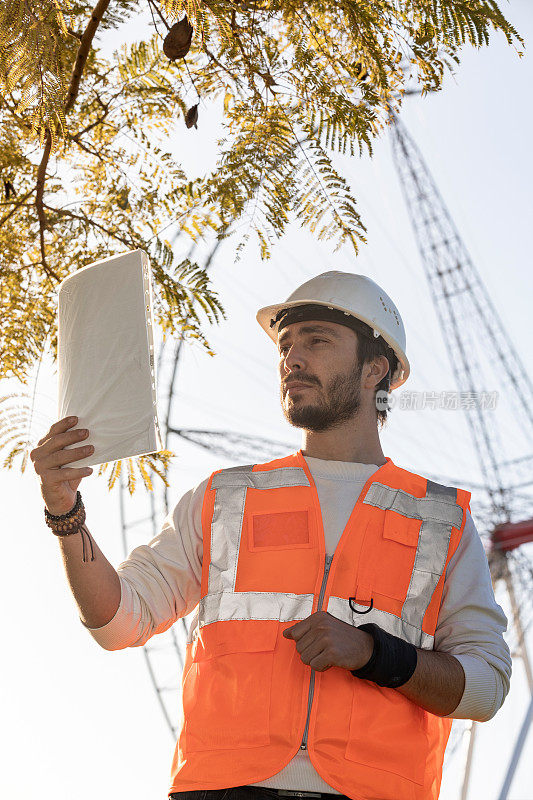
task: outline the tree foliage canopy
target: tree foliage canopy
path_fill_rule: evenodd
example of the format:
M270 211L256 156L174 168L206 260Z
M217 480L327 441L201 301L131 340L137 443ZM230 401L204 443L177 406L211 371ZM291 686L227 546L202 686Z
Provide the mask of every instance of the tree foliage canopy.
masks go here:
M501 31L512 47L524 42L493 0L314 0L302 4L299 0L97 0L5 0L0 10L0 157L3 198L0 203L0 274L3 312L0 320L1 376L25 381L49 342L55 359L58 339L54 329L58 282L87 263L139 246L149 253L153 271L155 314L164 331L196 340L209 350L201 320L216 321L225 313L202 268L186 260L176 263L169 236L193 240L231 236L246 217L248 230L236 247L238 253L253 230L265 259L291 219L310 229L320 239L333 239L338 247L348 241L356 250L366 234L351 188L332 163L332 153L372 153L372 142L388 122L390 111L399 111L406 86L415 83L423 93L441 88L446 69L454 69L463 45L485 46L493 31ZM208 101L218 101L223 115L224 132L215 169L192 180L169 150L168 140L177 125L200 125ZM187 56L170 61L161 48L168 29L186 14L194 31ZM137 17L152 20L144 38L132 45L120 45L121 25ZM118 47L112 57L103 57L98 34L115 29ZM28 444L11 425L8 433L15 446L8 457L28 452ZM197 94L197 108L187 107L192 86Z

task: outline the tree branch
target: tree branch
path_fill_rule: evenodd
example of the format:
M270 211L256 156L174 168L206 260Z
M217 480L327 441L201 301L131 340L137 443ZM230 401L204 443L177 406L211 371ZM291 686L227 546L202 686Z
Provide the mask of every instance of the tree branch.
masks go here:
M81 41L82 37L82 34L77 31L76 31L70 27L67 27L67 30L69 34Z
M228 74L239 88L241 88L241 82L238 77L219 61L215 56L208 48L204 41L202 43L202 48L215 64L219 66L222 70Z
M41 162L39 166L37 176L35 204L39 223L39 230L41 257L43 269L50 277L54 277L56 281L60 280L56 273L47 266L44 233L47 225L43 202L46 171L50 155L52 144L52 137L49 129L45 135L45 145Z
M61 215L75 219L95 228L100 230L112 238L113 238L130 248L137 243L133 239L129 241L121 236L90 218L82 211L82 216L73 212L62 209L55 208L50 206L46 206L49 210Z
M68 112L72 107L78 94L81 79L87 58L90 51L93 39L99 24L104 14L108 7L110 0L99 0L93 11L89 22L81 38L80 44L73 69L64 112Z
M30 191L17 201L13 201L14 205L10 212L5 215L0 221L0 226L1 228L4 224L15 212L33 193L34 189L31 189Z
M76 99L79 89L81 79L94 36L101 20L111 0L99 0L92 13L88 24L80 40L80 44L73 69L65 106L65 114L71 109ZM60 278L55 272L48 267L46 259L46 252L44 235L47 225L45 206L43 202L46 174L52 146L52 137L50 129L47 129L45 135L45 145L41 162L38 169L37 178L35 203L39 224L39 234L42 265L45 272L59 282Z
M91 149L87 146L80 140L78 135L69 138L75 143L85 152L99 159L102 163L106 163L106 159L101 156L99 152ZM109 159L107 159L107 163L109 163Z
M157 12L160 18L164 24L168 32L170 29L170 27L165 19L156 3L152 0L148 0L148 2L151 8L154 7ZM155 25L155 20L154 23L154 27L157 29ZM153 13L152 16L153 18Z
M71 134L70 137L75 140L80 136L87 133L95 127L102 123L107 115L107 111L102 117L98 117L97 120L88 125L77 133L75 134Z
M258 73L257 68L251 63L250 58L245 49L238 34L239 27L235 20L235 11L233 11L231 25L233 36L238 45L245 63L248 68L248 81L249 87L254 95L255 99L261 100L262 98L255 85L253 76Z

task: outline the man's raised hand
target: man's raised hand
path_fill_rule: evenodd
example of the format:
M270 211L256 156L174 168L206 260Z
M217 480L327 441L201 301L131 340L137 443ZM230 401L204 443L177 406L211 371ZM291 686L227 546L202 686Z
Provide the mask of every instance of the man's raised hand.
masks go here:
M64 449L66 445L85 440L90 432L72 428L77 422L77 418L64 418L53 424L43 438L39 440L38 445L29 454L34 466L35 472L39 475L41 482L41 493L48 511L55 516L66 513L72 509L76 501L77 490L82 478L91 474L93 470L89 467L77 468L65 468L64 465L89 456L95 449L91 446L85 445L81 447L70 449Z

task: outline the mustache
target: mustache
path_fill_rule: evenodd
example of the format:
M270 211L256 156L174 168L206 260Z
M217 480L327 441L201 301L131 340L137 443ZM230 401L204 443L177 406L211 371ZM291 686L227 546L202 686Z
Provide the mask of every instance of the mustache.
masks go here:
M301 384L320 385L316 378L302 376L295 379L286 380L282 383L282 387L285 392L290 386Z

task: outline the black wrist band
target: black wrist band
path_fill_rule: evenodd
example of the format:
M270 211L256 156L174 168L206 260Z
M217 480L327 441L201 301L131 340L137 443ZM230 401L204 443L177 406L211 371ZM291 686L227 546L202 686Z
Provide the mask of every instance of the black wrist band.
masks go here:
M366 678L372 675L378 659L379 655L380 646L378 641L373 637L373 649L372 654L368 662L362 667L356 670L351 670L352 674L360 678ZM357 626L362 628L364 626Z
M357 627L371 634L374 641L374 649L369 662L358 670L351 670L352 674L356 677L372 681L381 687L396 688L407 682L415 671L417 663L417 650L413 645L400 638L388 633L373 623L368 623Z

